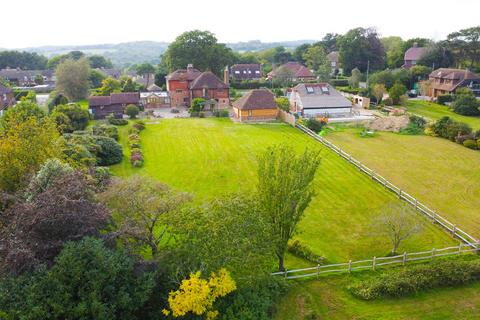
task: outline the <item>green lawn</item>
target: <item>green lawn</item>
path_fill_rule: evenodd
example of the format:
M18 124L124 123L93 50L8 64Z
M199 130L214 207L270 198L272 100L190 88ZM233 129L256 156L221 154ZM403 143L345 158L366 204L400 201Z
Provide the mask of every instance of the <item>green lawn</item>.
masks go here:
M307 146L313 148L322 148L319 144L296 129L280 123L276 124L254 125L232 123L229 119L170 119L148 124L146 129L141 134L145 160L145 167L138 169L131 168L127 157L123 163L113 167L114 173L120 176L136 174L150 175L178 189L194 193L198 199L206 199L234 192L254 192L256 176L256 155L270 145L281 143L290 143L300 150ZM372 226L372 221L388 203L398 201L396 197L329 150L324 149L321 167L316 178L317 195L313 200L300 227L298 238L318 254L322 254L330 261L344 261L350 259L360 259L384 255L390 250L387 240L378 236ZM439 229L419 217L424 222L424 231L402 244L400 250L414 251L448 246L456 242ZM128 127L121 127L121 142L125 144ZM289 268L301 265L294 259L289 259Z
M444 139L427 136L410 136L384 132L377 132L374 138L361 138L357 129L348 129L341 132L330 133L327 138L374 170L429 206L460 227L475 236L480 238L480 152L472 150Z
M395 299L385 299L370 301L366 301L355 298L346 289L352 282L374 275L371 271L358 274L332 276L318 280L294 282L294 286L276 307L274 320L328 319L333 320L353 319L384 320L403 320L472 319L479 319L480 307L479 282L460 287L429 290L412 296Z
M441 105L434 103L425 101L413 100L409 100L407 103L407 107L408 111L432 120L437 120L444 116L448 116L453 119L457 121L465 123L472 127L475 131L476 130L480 129L480 117L465 116L457 114L452 111L446 106Z

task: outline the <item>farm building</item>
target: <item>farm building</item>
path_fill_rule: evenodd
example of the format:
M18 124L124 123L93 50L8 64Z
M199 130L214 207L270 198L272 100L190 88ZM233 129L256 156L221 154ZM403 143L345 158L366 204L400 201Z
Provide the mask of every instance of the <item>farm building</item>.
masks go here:
M139 106L140 102L140 97L139 93L135 92L129 93L113 93L109 96L91 96L89 99L89 112L93 115L95 119L102 119L109 115L109 114L113 114L115 118L122 118L127 105L131 104Z
M275 120L278 115L278 108L273 94L270 90L264 89L257 89L251 91L233 103L234 117L240 121L268 121Z
M347 99L330 85L326 83L301 83L294 87L290 96L290 101L291 111L308 118L313 117L343 118L351 116L352 112L352 102Z

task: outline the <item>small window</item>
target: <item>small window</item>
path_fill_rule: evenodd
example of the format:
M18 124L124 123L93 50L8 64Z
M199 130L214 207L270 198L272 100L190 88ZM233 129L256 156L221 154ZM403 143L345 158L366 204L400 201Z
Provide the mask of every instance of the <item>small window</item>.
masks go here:
M260 74L260 71L258 70L255 71L256 74Z
M240 71L237 70L233 72L236 74L240 74Z
M310 93L314 93L314 88L310 86L308 86L307 88L306 86L307 93L312 94Z
M252 71L248 70L248 74L251 74L251 72Z
M252 110L248 110L248 115L249 117L253 116L253 111Z
M322 93L327 93L328 95L329 91L328 87L322 87Z
M247 72L248 71L244 70L243 73L246 74Z
M182 90L180 89L176 89L176 93L182 93Z

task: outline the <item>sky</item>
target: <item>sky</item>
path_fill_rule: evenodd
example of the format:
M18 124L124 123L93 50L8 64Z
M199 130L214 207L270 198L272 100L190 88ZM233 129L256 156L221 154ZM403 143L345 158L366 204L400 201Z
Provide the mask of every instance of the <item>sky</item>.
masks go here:
M208 30L215 33L220 42L233 42L253 40L268 42L292 40L319 40L327 33L343 33L355 27L376 27L381 36L398 35L405 39L416 37L422 37L438 40L445 38L447 34L461 29L480 25L480 0L401 0L395 1L383 0L304 0L300 1L284 0L184 0L180 1L150 0L75 0L2 0L0 48L19 48L49 45L82 45L150 40L171 42L182 32L195 29Z

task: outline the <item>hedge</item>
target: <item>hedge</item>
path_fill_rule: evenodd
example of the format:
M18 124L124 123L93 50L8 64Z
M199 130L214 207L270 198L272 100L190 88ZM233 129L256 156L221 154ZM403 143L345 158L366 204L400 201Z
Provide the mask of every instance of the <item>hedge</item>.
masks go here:
M452 102L453 100L453 95L447 94L443 95L439 95L437 98L437 103L443 105L444 105L448 102Z
M348 79L331 79L330 82L333 86L335 86L348 87L349 85Z
M400 269L396 269L382 274L375 278L362 281L348 288L354 296L364 300L372 300L387 297L399 297L434 288L456 286L480 280L480 260L473 261L441 261L423 265L415 265Z

